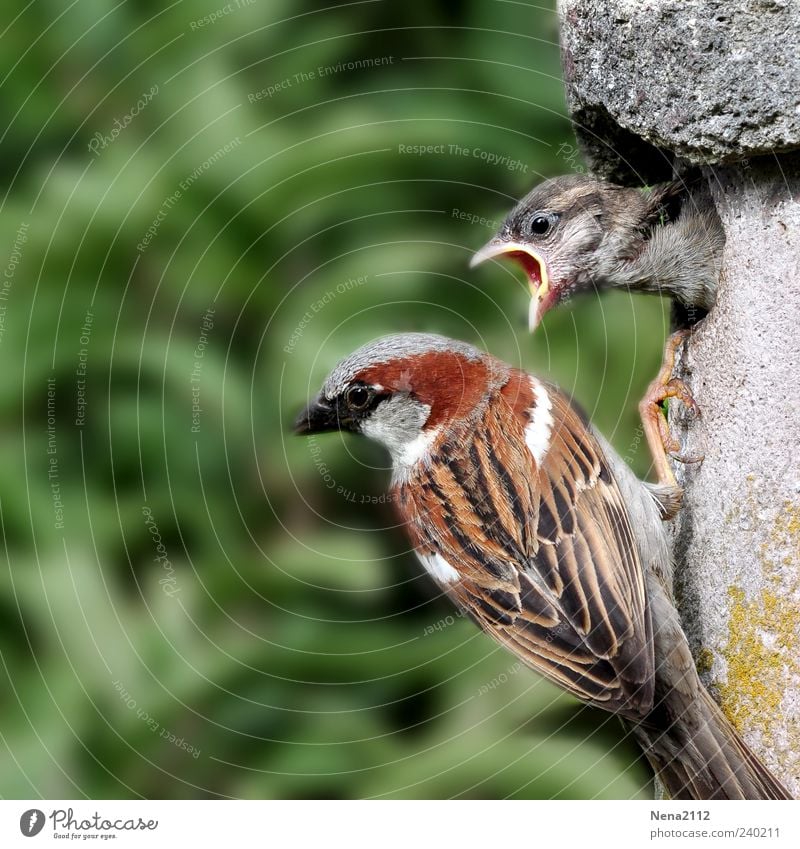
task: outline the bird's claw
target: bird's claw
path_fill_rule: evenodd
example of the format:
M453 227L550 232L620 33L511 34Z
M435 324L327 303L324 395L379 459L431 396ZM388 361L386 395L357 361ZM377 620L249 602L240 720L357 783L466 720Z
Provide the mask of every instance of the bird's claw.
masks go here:
M700 463L704 457L682 453L680 443L671 433L666 416L664 403L674 398L682 402L691 417L697 419L700 415L700 409L684 381L672 376L676 354L678 349L690 335L690 331L682 330L672 334L667 341L661 369L657 377L650 385L639 407L645 433L650 448L659 482L663 485L676 486L674 474L667 460L668 456L682 463Z
M703 462L705 458L705 454L694 454L686 452L674 451L669 451L669 456L674 460L683 464L698 464Z

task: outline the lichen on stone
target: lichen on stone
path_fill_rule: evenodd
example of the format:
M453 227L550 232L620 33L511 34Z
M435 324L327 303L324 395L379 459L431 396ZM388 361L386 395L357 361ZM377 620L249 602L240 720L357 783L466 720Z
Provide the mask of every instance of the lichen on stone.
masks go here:
M724 680L713 682L724 712L740 732L761 732L765 739L775 739L774 724L787 725L785 715L791 703L797 711L800 682L800 662L795 651L800 633L800 518L800 507L785 501L774 522L767 539L755 554L760 563L765 584L759 593L750 596L739 586L733 585L728 588L729 608L728 641L721 653L727 668ZM782 740L780 759L797 759L800 751L800 730L790 722L789 739Z
M702 647L697 652L695 656L695 662L697 670L701 677L711 672L714 661L714 656L712 651L707 647Z

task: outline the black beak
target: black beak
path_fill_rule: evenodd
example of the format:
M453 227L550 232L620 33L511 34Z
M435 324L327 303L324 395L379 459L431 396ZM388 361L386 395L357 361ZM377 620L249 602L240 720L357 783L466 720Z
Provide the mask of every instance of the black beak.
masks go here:
M294 433L298 435L309 435L339 430L342 426L337 407L331 404L320 395L306 407L296 419L294 426Z

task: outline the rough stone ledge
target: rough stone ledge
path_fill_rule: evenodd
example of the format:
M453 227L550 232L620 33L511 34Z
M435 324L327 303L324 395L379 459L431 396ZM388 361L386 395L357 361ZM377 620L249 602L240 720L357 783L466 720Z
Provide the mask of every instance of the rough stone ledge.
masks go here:
M695 164L718 164L800 148L800 4L795 0L560 0L562 51L568 103L579 139L594 171L608 177L649 182L669 177L672 153Z

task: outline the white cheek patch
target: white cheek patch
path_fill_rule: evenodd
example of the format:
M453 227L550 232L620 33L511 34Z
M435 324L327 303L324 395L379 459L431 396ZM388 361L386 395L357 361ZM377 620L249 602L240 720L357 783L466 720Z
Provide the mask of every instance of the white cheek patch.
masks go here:
M416 552L418 557L429 574L437 580L443 583L452 583L460 579L460 573L448 563L438 552L432 553L426 553Z
M439 434L439 428L423 429L430 413L430 407L408 397L396 396L382 402L378 406L361 424L361 431L364 435L385 446L391 454L394 469L393 482L407 478L413 468L419 463L426 460L433 444Z
M414 439L402 446L397 455L397 464L402 467L409 468L425 458L439 433L439 428L434 428L428 431L423 431Z
M530 382L534 392L535 400L535 405L532 412L532 417L525 430L526 443L536 462L537 466L541 466L543 460L549 448L554 420L552 416L552 403L546 390L536 378L531 377Z

